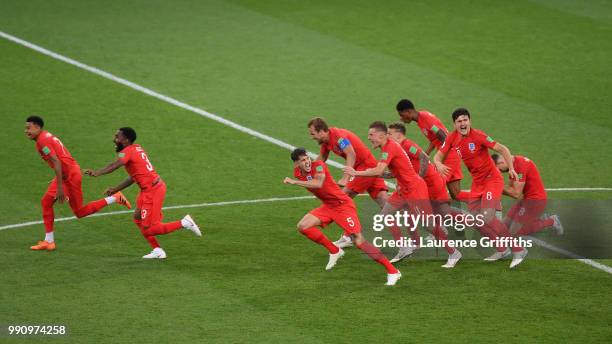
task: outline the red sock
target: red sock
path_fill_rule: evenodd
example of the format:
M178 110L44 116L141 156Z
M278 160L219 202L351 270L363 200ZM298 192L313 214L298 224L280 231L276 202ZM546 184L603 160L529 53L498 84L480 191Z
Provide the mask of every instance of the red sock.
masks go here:
M148 242L153 249L160 247L155 237L156 236L148 235L146 231L142 226L142 222L143 221L134 219L134 222L140 230L143 236Z
M53 209L54 201L54 197L49 195L45 194L41 200L43 220L44 225L46 233L53 232L54 228L54 207Z
M363 243L356 246L365 253L371 258L380 264L384 266L389 274L394 274L398 272L398 271L388 260L382 253L380 250L365 240Z
M463 202L467 202L466 203L470 200L471 196L470 192L462 191L460 191L456 196L456 200Z
M538 220L529 224L525 225L523 225L521 229L517 232L517 236L521 236L526 235L540 231L548 227L549 227L553 226L554 222L553 218L548 218L544 220Z
M492 228L491 229L488 225L484 225L484 226L479 228L480 233L484 236L485 236L491 240L493 240L497 238L497 236ZM506 247L498 246L494 248L499 252L504 252L506 249Z
M315 227L311 227L300 231L300 232L312 241L317 243L325 247L329 252L329 253L334 254L339 252L339 248L332 243L319 229Z
M105 199L101 199L99 200L93 201L78 209L74 211L74 214L79 218L85 217L89 215L97 212L103 208L107 205Z
M455 248L448 246L448 240L447 236L440 226L436 226L434 229L433 234L436 239L442 241L444 246L444 247L449 254L451 254L455 252Z
M513 237L507 227L501 221L494 217L487 225L495 232L496 236L501 237ZM518 252L523 250L523 248L519 247L512 246L511 249L512 252Z
M156 225L152 226L147 229L147 234L150 235L164 235L182 228L182 226L181 221L173 221L175 222L165 223L160 223Z
M389 228L389 230L390 232L395 241L399 241L403 239L403 235L400 227L394 226L393 226Z

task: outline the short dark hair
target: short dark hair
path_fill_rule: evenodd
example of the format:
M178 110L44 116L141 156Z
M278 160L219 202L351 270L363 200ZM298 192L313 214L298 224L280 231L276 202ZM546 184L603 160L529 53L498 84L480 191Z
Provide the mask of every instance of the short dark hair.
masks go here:
M471 118L470 115L469 111L465 108L457 108L452 114L453 123L458 117L465 115L469 118Z
M319 117L315 117L308 122L308 126L306 127L310 128L312 125L317 132L322 130L328 133L329 129L328 125L323 118Z
M500 158L500 155L494 153L494 154L491 155L492 160L496 163L497 163L499 158Z
M399 131L403 134L405 135L406 131L406 128L404 124L399 122L395 122L389 125L389 129L394 129Z
M386 133L388 131L385 122L381 121L374 121L376 122L371 123L369 127L371 129L375 129L378 131L382 131Z
M30 122L34 124L35 124L41 128L45 127L44 126L44 122L43 120L40 116L32 115L34 116L29 116L26 120L26 122Z
M415 109L414 105L410 100L406 99L402 99L397 103L396 108L396 110L399 112L403 112L403 111Z
M126 138L132 143L134 143L135 142L137 137L136 133L134 129L130 127L123 127L119 129Z
M299 147L297 148L295 148L291 153L291 158L293 162L300 160L301 157L307 155L307 153L306 149Z

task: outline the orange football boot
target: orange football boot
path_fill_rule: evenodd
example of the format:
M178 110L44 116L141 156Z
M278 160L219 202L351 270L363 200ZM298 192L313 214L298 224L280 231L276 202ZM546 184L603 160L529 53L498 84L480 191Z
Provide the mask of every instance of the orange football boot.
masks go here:
M133 208L132 207L128 199L119 191L112 195L114 197L115 197L117 203L122 205L128 208L129 209Z
M50 243L46 241L39 241L38 244L30 247L31 250L45 250L52 251L56 249L56 245L54 241Z

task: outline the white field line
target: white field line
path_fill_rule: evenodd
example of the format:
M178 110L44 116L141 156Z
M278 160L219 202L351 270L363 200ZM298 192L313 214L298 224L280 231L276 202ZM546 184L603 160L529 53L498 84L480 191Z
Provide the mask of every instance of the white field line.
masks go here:
M176 209L209 207L246 204L286 201L310 199L314 199L314 196L298 196L296 197L279 197L259 199L228 201L208 203L204 203L185 205L168 206L161 208L164 210ZM31 221L22 223L0 226L0 231L8 229L23 227L34 225L42 224L44 221ZM133 210L122 210L124 211L103 212L90 215L87 217L98 217L115 215L133 213ZM76 220L75 215L70 217L56 218L55 221L58 222Z
M193 112L202 116L233 128L242 132L261 139L286 149L293 150L295 146L224 118L157 92L107 72L80 62L14 36L0 30L0 36L8 40L60 61L64 62L87 71L123 85L140 92L183 109ZM612 188L556 188L548 191L610 191ZM342 168L343 164L337 162L329 159L327 163L332 166ZM24 224L17 224L0 227L0 230L18 227ZM66 221L74 218L62 218L55 221ZM395 188L394 184L387 182L388 187ZM41 222L28 222L26 225L42 223ZM316 156L316 153L308 152L311 157ZM100 213L98 216L105 214L116 214L114 213ZM194 207L198 205L190 205ZM596 264L600 263L592 262Z

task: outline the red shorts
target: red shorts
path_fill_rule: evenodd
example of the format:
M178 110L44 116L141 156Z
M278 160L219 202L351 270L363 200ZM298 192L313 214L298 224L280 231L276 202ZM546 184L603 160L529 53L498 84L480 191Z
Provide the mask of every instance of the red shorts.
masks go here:
M325 204L308 212L318 218L321 222L321 227L324 227L334 222L343 229L345 235L355 234L361 232L361 224L355 206L350 204L345 204L333 207Z
M503 178L492 178L481 182L473 182L470 191L470 199L468 202L468 207L470 211L478 211L482 209L492 209L501 210L501 202L504 186L504 182Z
M397 209L407 209L418 212L422 211L427 214L431 213L431 204L429 200L429 196L426 183L422 180L419 180L411 190L406 191L402 189L394 192L389 198L387 202Z
M430 201L431 200L439 201L443 202L450 201L450 198L446 186L444 179L437 171L430 176L426 176L425 181L427 185L428 193Z
M62 184L63 186L64 193L68 198L68 202L73 212L75 212L82 207L83 202L82 183L82 177L80 169L81 167L77 166L68 172ZM58 179L54 178L49 185L45 194L45 196L55 197L57 193L57 180Z
M448 183L462 179L463 175L461 167L461 159L455 150L451 149L443 163L450 168L449 174L444 176L443 177L446 183Z
M141 219L143 227L147 228L159 224L163 218L162 208L166 190L166 186L164 182L160 180L156 185L141 191L138 195L136 203L137 209L140 209Z
M346 186L346 188L358 194L363 193L367 191L372 199L376 199L380 192L387 192L388 188L382 178L368 177L361 177L355 176L350 178Z
M547 200L526 200L524 199L519 201L508 211L507 216L509 218L514 222L517 222L524 225L525 224L531 223L539 219L544 212L546 208Z

